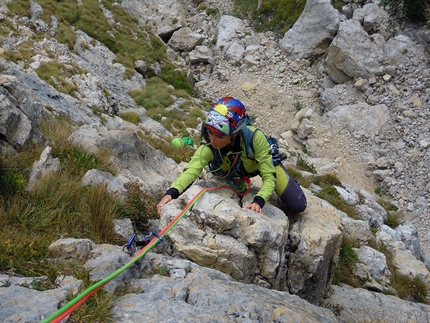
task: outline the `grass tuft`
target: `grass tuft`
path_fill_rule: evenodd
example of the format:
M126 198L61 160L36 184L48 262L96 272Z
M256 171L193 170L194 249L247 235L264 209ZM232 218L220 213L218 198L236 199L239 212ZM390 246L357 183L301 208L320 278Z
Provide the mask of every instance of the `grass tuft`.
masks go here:
M156 77L153 77L147 80L147 85L144 89L140 90L134 90L130 91L130 95L134 100L137 104L142 106L148 110L159 108L165 108L174 103L174 100L172 96L172 90L168 88L168 84L162 80Z
M398 295L401 299L418 303L423 303L428 304L427 296L428 292L427 286L421 279L417 278L412 278L409 276L405 275L395 272L392 278L392 287L397 291Z
M67 79L76 74L76 70L74 67L66 65L62 63L56 62L47 62L45 63L41 63L39 67L35 69L36 72L40 78L52 86L60 92L74 96L74 92L77 91L77 86Z
M352 249L358 247L358 244L351 240L346 238L344 238L342 242L339 257L339 261L332 282L333 284L338 285L341 283L344 283L354 287L360 287L359 281L352 273L353 269L358 261L358 257L356 252Z
M134 124L137 125L140 123L141 123L141 118L139 114L135 111L128 111L124 112L121 112L119 115L122 119L126 121Z

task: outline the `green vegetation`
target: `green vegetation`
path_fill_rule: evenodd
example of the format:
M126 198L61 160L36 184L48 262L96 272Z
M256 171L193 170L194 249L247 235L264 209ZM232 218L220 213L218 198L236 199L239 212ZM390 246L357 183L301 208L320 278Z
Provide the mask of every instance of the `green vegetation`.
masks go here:
M164 265L156 266L154 269L154 274L159 274L157 275L169 277L170 276L169 273L167 266L167 265L162 264Z
M292 83L293 85L300 86L306 83L307 82L307 78L305 76L303 79L296 81Z
M208 8L206 11L206 15L210 16L213 15L214 15L214 16L218 14L218 9L216 8Z
M301 102L300 101L296 101L294 104L294 106L296 110L297 111L298 111L302 110L303 106Z
M142 122L141 121L140 115L135 111L128 111L124 112L121 112L119 116L124 120L133 124L137 125Z
M161 123L165 128L170 130L175 135L180 134L184 136L189 136L188 132L185 128L196 128L200 122L203 116L202 109L198 107L190 101L186 101L176 108L167 108L175 102L174 97L188 97L184 91L174 89L166 82L153 76L152 78L148 79L147 86L143 89L130 91L130 95L138 105L144 106L147 110L146 114L151 118Z
M397 292L399 297L402 299L418 303L422 303L429 304L426 297L428 292L426 284L422 280L418 278L412 278L406 275L401 274L396 271L392 278L392 286Z
M349 239L344 238L340 249L339 260L332 282L333 284L338 285L341 283L344 283L354 287L359 287L360 283L358 279L353 274L353 269L358 261L358 257L356 253L353 249L358 247L359 245Z
M309 164L306 160L299 156L297 164L297 169L304 171L311 172L309 173L316 174L317 172L314 166Z
M297 112L303 109L304 107L302 101L302 97L298 95L294 95L294 97L293 97L295 101L294 106Z
M400 212L389 211L387 215L387 219L385 222L386 225L394 229L398 227L401 224L403 216Z
M174 103L173 94L173 89L169 88L167 83L157 77L153 77L147 80L147 86L143 89L130 91L130 95L138 105L140 105L144 107L148 110L159 108L165 108Z
M391 285L396 291L399 298L410 301L420 303L424 303L429 304L427 297L428 290L425 283L418 278L413 278L409 276L399 273L396 268L394 264L393 255L391 251L382 243L377 244L375 241L370 241L369 246L379 251L385 255L388 268L392 274L391 281Z
M430 8L430 0L382 0L381 4L385 7L396 20L404 20L405 18L410 22L419 24L424 23L428 20L429 16Z
M401 211L395 206L389 202L381 196L381 198L379 198L377 202L387 211L387 219L384 223L394 229L398 227L402 222L403 218L403 215Z
M31 18L31 11L29 3L29 1L13 1L8 3L7 2L7 6L10 11L15 15L18 15L24 17Z
M342 7L346 4L341 0L334 0L333 3L333 7L338 10L341 11Z
M120 218L128 218L132 220L133 226L137 232L144 232L147 228L149 220L153 219L158 217L156 207L158 199L157 200L152 196L146 192L142 191L141 184L136 182L134 183L129 183L126 188L128 190L128 194L125 197L122 203L118 206L117 213Z
M71 121L67 117L54 118L41 120L40 130L50 139L54 158L59 158L61 166L58 173L47 175L39 180L30 192L25 190L31 165L40 155L40 149L30 149L26 151L12 154L3 154L0 158L0 228L0 271L31 277L47 276L47 280L32 284L39 290L54 288L56 277L61 274L69 274L78 277L86 274L80 263L71 263L63 264L46 260L52 257L48 249L49 245L60 237L83 238L90 238L96 243L124 244L124 240L114 233L114 219L128 217L142 229L150 218L158 217L155 207L156 199L143 191L138 197L136 185L129 187L124 199L110 193L105 185L93 186L82 186L82 176L90 169L108 170L114 173L116 171L109 162L109 154L102 151L96 154L90 154L81 147L72 145L65 140L73 129ZM92 300L85 303L75 315L82 315L90 322L105 322L110 312L112 296L102 292Z
M301 173L294 169L289 166L287 169L290 175L297 179L303 187L309 188L310 184L314 184L321 187L321 191L315 195L316 196L327 201L336 208L344 212L349 216L353 218L357 218L357 212L354 207L349 205L344 202L335 188L334 185L337 186L342 187L342 184L339 180L335 175L330 174L315 176L308 176L304 177ZM297 170L304 170L312 173L316 173L315 169L311 166L310 166L299 158L299 161L297 165Z
M101 289L89 298L80 306L75 309L68 320L68 322L93 322L104 323L113 322L114 316L113 308L114 306L114 302L117 296L103 289ZM83 281L85 290L93 284L90 279L90 271L81 268L80 271L75 274L75 277ZM71 301L74 297L70 295L66 298L67 302Z
M39 67L35 70L39 77L49 84L56 88L60 92L74 96L74 92L78 87L68 80L73 74L77 74L79 69L74 66L70 66L62 63L56 62L51 62L47 63L41 63Z
M357 217L357 212L354 207L349 205L344 202L340 195L337 191L333 186L328 186L323 188L321 192L317 193L316 196L320 197L328 202L336 208L344 212L349 216L356 219Z
M246 18L251 20L256 31L261 32L271 31L274 32L277 38L282 38L285 32L292 27L299 17L305 6L307 0L263 0L262 3L261 8L258 8L258 0L234 0L234 11L236 16L240 18Z
M427 295L428 292L426 284L418 278L412 278L406 275L400 274L395 267L393 263L393 256L383 244L377 245L374 241L370 241L369 246L385 254L388 268L392 274L391 281L391 285L396 291L399 298L410 301L420 303L424 303L428 304ZM352 273L356 263L359 261L356 252L352 249L360 246L355 242L348 239L344 238L341 246L338 265L333 278L332 283L336 285L343 283L347 284L353 287L362 287L364 282L355 277ZM388 290L386 293L390 293Z
M69 1L41 0L37 2L43 7L42 19L50 25L52 15L58 19L58 29L55 36L58 42L68 45L69 49L73 49L76 42L76 35L73 29L80 29L109 48L116 56L116 61L124 65L126 69L125 77L129 78L134 72L134 61L139 60L144 60L148 66L156 62L160 63L162 70L162 79L172 85L177 89L182 89L192 94L192 87L183 74L175 69L174 65L169 62L166 56L166 47L162 40L148 29L140 27L136 19L127 14L121 6L114 5L116 1L104 0L100 3L112 13L116 23L112 23L105 17L98 0L88 0L79 4L76 0ZM66 82L57 77L57 70L64 72L64 67L52 62L45 65L55 65L50 68L43 66L40 77L52 84L52 76L54 76L57 89L68 94L73 91L62 83ZM23 47L17 52L7 52L1 56L14 61L23 60L27 63L30 58L36 54L36 50L32 46L37 37L27 44L28 52L24 55ZM7 4L12 15L31 16L29 0L16 0ZM8 31L18 35L19 31L10 26ZM45 33L37 32L33 31L43 37L48 37Z
M165 63L162 67L162 75L161 77L163 81L172 86L177 90L183 90L189 94L193 94L193 88L192 86L183 74L174 69L174 65L170 63Z

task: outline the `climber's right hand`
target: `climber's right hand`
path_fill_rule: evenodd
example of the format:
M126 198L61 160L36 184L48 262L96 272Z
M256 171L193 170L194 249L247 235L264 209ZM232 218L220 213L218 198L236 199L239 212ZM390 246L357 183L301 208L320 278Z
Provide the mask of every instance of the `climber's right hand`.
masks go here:
M165 195L160 201L157 206L157 211L160 216L161 214L161 210L163 206L172 200L172 197L169 195Z

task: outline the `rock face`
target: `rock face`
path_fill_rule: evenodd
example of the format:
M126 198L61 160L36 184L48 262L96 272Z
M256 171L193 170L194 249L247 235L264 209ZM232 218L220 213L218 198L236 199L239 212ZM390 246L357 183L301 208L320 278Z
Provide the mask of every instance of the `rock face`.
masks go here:
M309 0L300 19L282 40L276 40L271 32L255 33L246 21L232 16L232 3L228 1L124 1L120 5L143 25L147 25L166 42L167 54L177 66L186 70L195 87L198 98L211 100L229 94L241 98L258 127L279 138L280 148L291 156L284 164L295 166L303 158L321 174L336 174L342 178L342 185L335 188L343 200L357 211L360 219L353 219L316 196L321 188L315 185L305 190L310 206L297 219L290 219L281 211L275 196L264 208L264 216L242 209L236 196L229 189L206 193L156 248L165 255L150 253L106 286L107 291L123 294L115 304L115 322L163 321L168 317L189 322L215 321L226 322L258 321L263 322L362 322L366 321L401 322L413 317L418 322L429 321L430 306L407 302L381 292L393 292L386 256L369 246L371 241L384 244L391 253L396 271L413 279L418 278L430 287L429 259L430 255L429 218L429 132L430 72L428 66L428 29L398 31L394 36L384 10L371 1L348 1L340 14L328 0ZM162 125L146 116L146 109L136 106L128 92L146 86L146 77L163 73L159 63L148 66L145 61L136 61L134 75L124 80L125 67L115 62L115 54L102 44L77 29L77 40L73 50L49 37L33 44L40 54L33 57L27 66L0 59L0 151L13 153L33 144L48 146L33 168L31 183L56 168L56 161L50 158L48 142L37 126L40 117L64 114L79 125L68 140L91 152L108 148L118 174L90 170L82 180L84 184L106 183L111 192L122 192L126 183L137 180L145 190L157 194L165 190L184 165L179 166L139 137L143 131L159 139L173 137ZM39 322L64 304L68 293L79 294L84 284L71 277L58 277L58 289L42 292L27 288L34 279L1 275L0 302L0 322ZM118 246L94 244L89 238L80 240L59 239L50 246L51 253L63 261L80 260L91 270L92 280L100 280L126 264L130 258ZM75 98L56 91L36 76L34 71L42 62L55 60L40 49L48 49L56 59L75 64L89 72L72 76L77 89ZM351 273L358 279L364 279L367 290L331 285L343 237L356 240L358 260ZM359 184L370 181L384 190L405 214L405 222L395 230L385 225L388 215L375 196ZM165 206L157 231L166 225L201 188L219 185L204 174L182 196ZM55 23L41 20L42 7L32 2L31 19L17 20L0 14L0 18L18 25L23 35L32 35L34 29L49 35L55 35ZM2 50L18 50L23 38L2 35ZM136 126L116 116L121 111L136 111L143 121ZM219 15L207 16L198 8L201 3L219 8ZM251 194L243 199L245 204L261 184L254 178ZM101 119L93 112L98 109L105 113ZM0 2L1 13L6 11L6 2ZM174 109L180 105L181 99L175 98Z
M48 146L41 154L41 158L37 161L35 161L33 165L31 174L29 175L28 184L26 190L31 191L36 182L43 176L47 175L49 173L57 173L60 169L60 162L58 158L52 158L52 148Z
M174 231L169 235L179 252L200 265L220 270L238 280L247 283L260 283L268 287L285 290L285 272L282 268L285 264L285 251L288 234L288 220L281 210L269 205L265 210L265 217L260 216L255 212L242 210L238 203L231 200L235 193L230 190L207 194L200 199L193 208L192 215L183 219ZM170 216L180 212L182 204L192 198L202 188L194 185L179 200L168 204L163 212L161 226L167 225L170 220Z
M0 80L2 87L0 87L0 109L0 127L1 133L4 139L2 142L6 143L16 149L19 150L31 144L37 144L42 145L47 143L45 136L39 131L37 127L33 127L32 121L27 114L23 111L19 100L8 92L8 88L15 91L22 89L20 84L16 84L17 80L14 76L2 76ZM19 93L18 99L23 94Z
M186 21L184 9L180 1L174 0L162 1L152 0L148 1L126 0L121 2L121 6L132 16L138 19L140 24L151 27L156 34L163 38L171 36L175 31L186 25Z
M92 124L82 126L71 135L68 140L71 142L82 146L90 152L94 153L100 149L106 149L112 154L111 161L120 171L116 177L122 182L121 178L128 179L128 182L139 182L145 190L154 194L164 189L179 173L176 171L177 165L172 159L168 158L162 153L156 150L144 141L140 139L137 134L133 131L133 126L129 125L131 129L127 130L110 130L99 124ZM167 178L164 174L170 174Z
M116 322L135 322L144 317L146 322L154 322L166 320L166 312L172 318L178 318L185 322L206 322L210 321L223 322L239 322L247 320L252 320L264 322L284 322L292 320L315 322L337 322L337 318L330 310L311 305L298 297L285 292L281 292L254 285L249 285L238 283L229 276L214 270L199 266L187 260L173 259L164 262L160 256L151 255L150 258L157 264L161 261L165 263L169 272L174 274L176 279L156 275L135 281L131 287L136 293L122 298L116 305L117 313ZM143 307L139 304L148 304ZM148 261L145 266L149 265Z

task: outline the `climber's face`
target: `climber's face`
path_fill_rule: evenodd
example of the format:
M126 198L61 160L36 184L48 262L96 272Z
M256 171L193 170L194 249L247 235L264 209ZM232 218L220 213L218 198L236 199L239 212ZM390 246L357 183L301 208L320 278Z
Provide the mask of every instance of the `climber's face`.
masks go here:
M229 144L231 139L231 135L228 135L216 133L210 130L208 130L209 137L212 147L216 149L221 149L225 147Z

